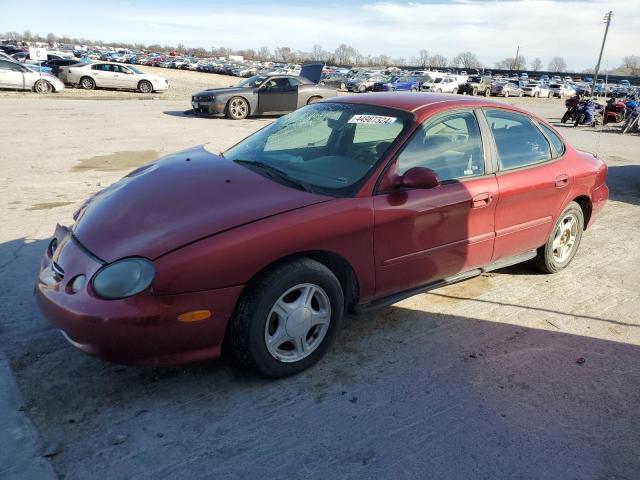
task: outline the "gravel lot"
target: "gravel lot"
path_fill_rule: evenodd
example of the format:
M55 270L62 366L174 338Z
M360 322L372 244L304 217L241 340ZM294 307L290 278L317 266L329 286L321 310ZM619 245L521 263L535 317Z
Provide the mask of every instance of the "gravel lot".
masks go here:
M233 78L206 74L155 69L160 75L181 75L170 92L154 100L129 92L86 92L75 90L45 97L11 92L0 94L0 131L5 139L0 155L0 204L4 218L0 238L0 271L4 280L0 289L0 365L8 362L18 387L19 400L9 401L0 392L0 426L8 415L17 418L27 433L22 457L33 447L35 456L47 453L56 476L73 479L242 478L322 479L326 478L569 479L634 479L640 471L640 296L638 285L640 281L640 160L637 155L638 135L622 136L613 130L561 129L577 147L598 152L610 165L611 200L592 229L585 234L580 251L569 269L555 276L542 275L526 265L508 268L407 300L372 314L348 319L331 353L320 364L297 377L274 381L257 378L223 361L171 368L134 368L108 364L76 352L40 315L31 296L39 258L56 223L69 224L72 213L85 197L118 179L135 166L168 153L206 142L214 152L229 146L272 120L252 119L239 122L184 116L190 94L200 87L232 84ZM20 458L0 453L0 478L46 478L41 458ZM564 111L560 100L511 99L556 122ZM13 449L6 436L0 443L0 452ZM21 467L38 464L37 475Z

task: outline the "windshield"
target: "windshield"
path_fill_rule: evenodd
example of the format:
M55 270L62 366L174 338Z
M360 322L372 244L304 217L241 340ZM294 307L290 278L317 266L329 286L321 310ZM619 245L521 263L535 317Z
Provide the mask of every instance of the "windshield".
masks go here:
M263 76L253 76L244 80L243 80L237 84L237 87L245 87L254 88L259 86L267 77Z
M225 152L223 156L272 179L304 190L336 196L350 196L356 193L392 145L411 124L413 117L410 113L375 106L340 103L318 103L303 108L281 118Z
M481 80L482 79L478 76L472 76L468 78L468 82L471 83L479 83Z

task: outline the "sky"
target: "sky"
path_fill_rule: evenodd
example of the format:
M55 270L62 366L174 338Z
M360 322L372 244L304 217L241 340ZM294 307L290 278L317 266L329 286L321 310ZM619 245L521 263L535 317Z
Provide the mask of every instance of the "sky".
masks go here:
M287 46L295 50L310 51L314 43L333 51L341 42L351 45L364 54L409 58L416 57L421 49L450 58L463 51L471 51L488 67L505 58L515 56L517 45L529 64L537 56L545 65L555 54L564 57L570 69L578 71L595 66L604 30L603 16L609 9L614 12L602 66L612 68L619 66L624 56L638 53L640 11L637 0L472 0L384 1L226 0L135 0L91 1L65 0L64 6L51 0L29 0L28 12L22 3L3 0L0 32L29 30L45 35L49 32L106 41L170 45L181 43L188 47L227 47L236 49Z

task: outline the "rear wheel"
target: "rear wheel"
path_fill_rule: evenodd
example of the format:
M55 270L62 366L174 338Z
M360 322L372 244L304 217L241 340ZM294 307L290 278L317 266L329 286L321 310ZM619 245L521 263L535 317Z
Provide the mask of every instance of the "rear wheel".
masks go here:
M231 347L241 363L263 375L276 378L299 373L312 365L325 355L335 337L344 313L344 295L339 281L327 267L311 259L297 259L273 270L250 287L240 302L231 323L229 332Z
M571 109L567 109L567 110L561 119L561 123L565 123L570 119L571 115Z
M80 83L81 87L84 89L89 90L93 90L96 88L96 84L94 80L90 77L86 76L81 78Z
M574 257L579 247L584 227L584 216L581 207L575 202L571 202L560 216L545 245L538 249L538 253L535 261L538 268L547 273L556 273L567 267Z
M153 87L151 83L147 80L143 80L139 82L138 87L138 91L142 93L152 93L153 91Z
M487 88L486 90L485 88L484 95L485 97L489 97L491 93L489 88Z
M228 101L227 106L227 116L231 119L235 120L239 120L243 119L247 117L249 113L249 107L248 103L244 98L240 97L233 97Z
M478 93L477 87L476 89L475 86L472 90L471 94L472 96L476 96Z
M34 87L34 91L38 93L51 93L53 90L53 86L48 82L44 80L39 80L35 82Z
M576 117L575 124L574 122L574 127L577 127L583 123L585 119L585 115L581 113L579 113Z
M506 89L504 92L504 96L505 98L509 97L509 93Z
M411 92L417 92L418 90L417 88L413 87L412 89L411 87Z

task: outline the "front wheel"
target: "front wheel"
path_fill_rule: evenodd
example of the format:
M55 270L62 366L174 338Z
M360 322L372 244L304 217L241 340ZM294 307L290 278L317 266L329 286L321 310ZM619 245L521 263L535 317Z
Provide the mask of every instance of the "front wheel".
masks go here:
M307 102L307 105L309 105L317 102L323 99L321 98L323 97L316 96L315 97L311 97Z
M574 257L578 249L581 239L584 227L584 216L581 207L575 202L571 202L561 214L552 231L545 245L539 249L535 261L538 268L547 273L556 273L567 267Z
M578 127L578 126L582 125L585 120L585 115L581 113L576 116L575 124L574 122L574 127Z
M35 82L34 87L34 91L38 93L42 93L44 94L51 93L53 90L53 86L48 82L44 80L39 80Z
M247 102L244 98L240 97L232 97L227 104L227 116L231 119L235 120L239 120L243 119L247 117L249 112L249 106Z
M453 93L454 95L458 93L458 89L456 88L455 87L452 91L452 95Z
M510 92L506 91L505 90L504 95L505 98L509 97L509 93Z
M471 94L472 96L476 96L478 93L477 87L476 89L475 86L472 90Z
M486 90L485 88L484 95L485 97L489 97L491 93L490 89L488 87Z
M276 378L296 374L308 368L322 358L328 350L337 332L344 313L344 297L340 283L333 273L324 265L311 259L298 259L274 269L250 287L244 295L231 322L229 334L231 347L241 363L265 376Z
M142 93L151 93L153 92L153 88L152 83L146 80L143 80L139 82L138 87L138 91Z
M571 115L571 109L567 109L567 110L561 119L561 123L565 123L570 119Z

